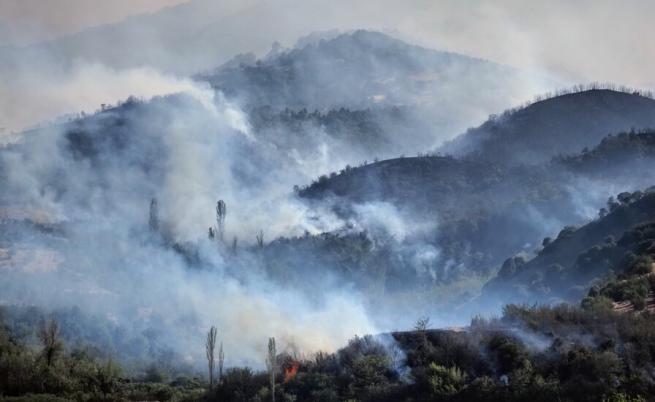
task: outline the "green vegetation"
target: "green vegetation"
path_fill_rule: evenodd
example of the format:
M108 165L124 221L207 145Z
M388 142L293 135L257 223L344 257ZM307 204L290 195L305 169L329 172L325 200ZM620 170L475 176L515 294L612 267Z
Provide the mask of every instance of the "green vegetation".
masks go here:
M351 340L347 346L333 354L321 353L302 359L283 353L277 355L271 339L269 343L269 371L254 371L248 368L230 367L210 390L208 382L187 378L155 382L126 377L114 361L92 357L83 351L75 350L54 355L51 364L47 365L48 343L31 347L16 342L5 328L0 334L0 389L5 400L16 401L40 400L113 401L147 400L172 401L196 400L219 401L273 401L272 389L278 401L525 401L642 401L655 391L655 382L650 376L655 358L655 319L647 312L622 314L614 311L609 304L598 302L606 296L595 296L586 299L582 307L563 305L549 307L508 305L501 317L489 319L476 318L466 331L432 330L422 327L417 330L378 337L367 336Z
M28 345L17 340L15 336L4 323L0 327L0 398L9 401L110 401L163 400L172 401L197 400L204 392L204 385L197 380L181 378L169 383L157 383L125 378L120 365L110 359L97 357L92 349L67 349L61 339L56 321L43 322L39 334L40 345Z
M536 98L534 102L521 107L509 110L499 116L493 115L481 126L469 130L444 146L441 150L455 155L484 160L509 165L534 165L546 163L552 158L564 154L577 153L586 148L595 147L607 134L624 132L632 128L647 129L655 126L655 101L652 93L624 87L618 88L614 85L592 84L588 86L579 85L570 90L566 90Z
M603 296L609 296L618 301L629 300L643 307L645 299L648 295L650 277L634 277L633 274L649 274L652 270L651 258L655 253L655 225L651 222L655 208L655 194L650 188L643 192L624 193L618 194L617 201L611 197L606 208L602 209L597 219L579 228L569 227L563 229L555 240L544 242L544 246L535 257L527 261L517 257L510 258L503 265L497 277L485 285L484 294L491 298L496 294L503 294L505 302L526 300L547 301L558 298L573 302L582 298L590 287L597 288L604 280L615 278L620 280L603 290Z

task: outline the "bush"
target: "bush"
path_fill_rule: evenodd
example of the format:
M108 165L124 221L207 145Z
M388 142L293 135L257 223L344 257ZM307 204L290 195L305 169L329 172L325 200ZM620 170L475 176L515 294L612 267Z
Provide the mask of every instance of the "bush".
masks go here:
M653 261L651 257L647 255L642 255L638 257L631 261L626 270L626 273L630 275L644 275L652 272L653 268Z
M623 393L614 393L609 396L603 399L603 402L646 402L646 398L645 398L641 396L631 396L627 394Z
M489 340L487 348L493 358L497 372L503 374L508 374L517 369L525 368L529 363L527 350L518 340L503 334L497 333Z
M432 362L427 371L427 379L432 397L439 399L453 396L462 390L466 382L467 375L461 370L455 366L447 368Z

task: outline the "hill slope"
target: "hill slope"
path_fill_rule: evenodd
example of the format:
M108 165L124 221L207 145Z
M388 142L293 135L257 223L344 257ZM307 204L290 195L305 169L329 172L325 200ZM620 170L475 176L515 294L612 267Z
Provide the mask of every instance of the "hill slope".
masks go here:
M558 155L579 152L585 148L594 146L606 135L623 131L655 127L655 100L637 93L629 93L606 89L592 89L567 94L540 101L517 111L511 111L489 120L477 128L471 129L442 147L440 151L456 155L502 163L517 164L537 164L545 162Z
M655 130L650 129L639 132L625 132L605 137L597 146L591 149L586 149L583 153L555 158L554 164L576 173L602 181L611 178L616 181L621 180L625 183L640 180L645 183L653 179L652 168L655 164Z
M387 202L397 208L395 214L426 222L434 222L438 227L430 241L440 249L443 259L474 269L488 268L501 263L506 251L529 251L545 237L554 235L565 225L585 223L594 218L609 196L622 191L631 191L653 185L652 167L655 162L654 134L651 130L638 133L623 133L607 137L596 147L581 153L556 158L540 166L514 167L473 158L456 159L452 157L431 156L400 158L378 162L353 168L348 166L340 172L322 176L308 187L299 189L299 195L323 207L326 202L344 217L356 217L361 206Z
M484 295L491 298L503 297L503 303L516 302L550 301L560 299L577 300L584 295L594 282L612 273L612 269L619 265L629 252L634 252L642 245L632 228L636 226L651 223L655 214L655 192L651 189L646 192L624 193L619 195L620 202L609 201L609 212L602 212L601 217L579 228L567 227L562 230L554 241L545 240L543 249L533 258L526 262L522 257L514 257L506 260L497 277L485 286Z

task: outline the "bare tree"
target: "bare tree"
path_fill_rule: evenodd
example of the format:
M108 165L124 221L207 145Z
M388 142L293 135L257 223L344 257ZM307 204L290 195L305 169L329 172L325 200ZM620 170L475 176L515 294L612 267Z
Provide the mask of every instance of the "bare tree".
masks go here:
M45 359L47 366L50 367L56 357L63 349L63 344L59 338L59 327L57 321L50 319L50 320L42 322L39 332L39 338L43 346L43 356Z
M156 198L152 198L150 205L149 214L149 226L151 231L156 233L159 229L159 220L158 203Z
M226 208L226 203L222 200L218 200L216 207L216 215L217 229L219 240L223 240L225 228Z
M266 361L267 369L268 369L270 385L271 399L272 402L275 402L275 378L277 367L277 358L275 338L271 337L268 341L268 355Z
M213 377L215 358L214 360L214 355L216 340L217 331L216 327L212 326L209 331L207 335L206 346L206 355L208 363L209 385L210 391L213 387L213 383L214 375Z
M418 319L414 327L415 331L420 332L426 332L430 325L430 318L426 316L425 316Z
M223 376L224 360L224 355L223 344L222 340L219 347L218 364L218 376L219 384L222 380Z
M430 320L428 316L423 316L418 319L413 329L419 334L418 338L419 342L416 346L416 359L422 364L428 364L429 352L428 329L430 325Z
M263 248L264 246L264 235L263 230L260 230L258 234L257 232L256 238L257 244L259 248Z

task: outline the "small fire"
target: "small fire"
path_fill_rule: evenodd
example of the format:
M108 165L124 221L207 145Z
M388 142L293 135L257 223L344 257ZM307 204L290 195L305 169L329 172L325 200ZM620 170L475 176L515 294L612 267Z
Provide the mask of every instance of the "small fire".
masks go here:
M296 361L292 361L290 362L284 366L284 381L285 383L293 379L296 375L298 371L299 367L299 363Z

